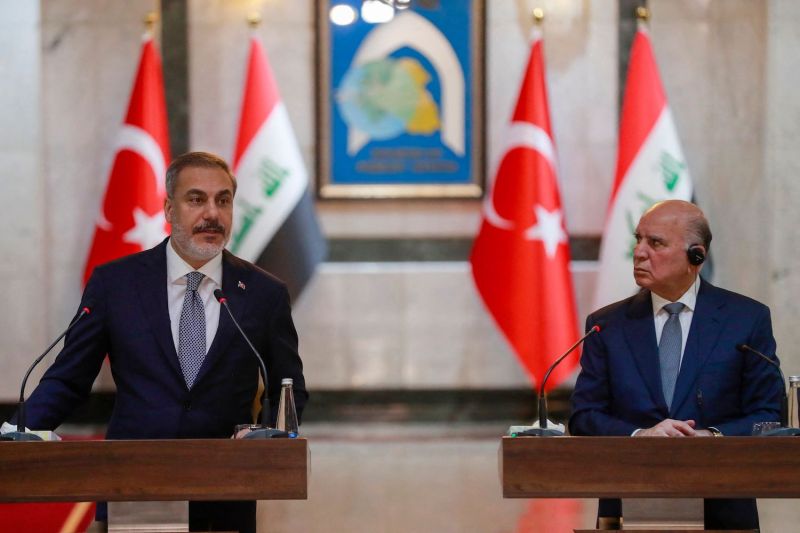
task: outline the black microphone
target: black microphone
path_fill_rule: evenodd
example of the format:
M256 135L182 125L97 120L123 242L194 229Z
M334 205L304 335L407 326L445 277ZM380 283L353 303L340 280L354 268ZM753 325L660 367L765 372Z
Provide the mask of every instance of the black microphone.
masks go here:
M553 370L571 353L579 346L590 336L601 331L601 325L595 324L587 333L576 342L549 367L540 385L538 397L538 407L539 427L526 430L517 434L517 436L560 436L564 434L559 430L548 428L548 415L547 402L545 392L545 387L548 379Z
M769 363L777 369L779 373L781 381L781 389L783 393L781 404L781 412L780 416L781 428L767 432L764 434L783 436L800 435L800 428L788 428L788 399L786 391L785 378L781 369L779 362L755 349L746 344L742 343L736 345L737 350L744 352L750 352L757 355Z
M228 304L227 299L221 289L216 289L213 294L218 301L226 310L232 321L248 345L258 361L265 389L262 398L261 422L262 428L255 429L246 434L243 438L250 439L284 438L288 438L287 432L271 428L264 422L268 420L271 413L269 401L269 392L266 366L262 357L243 330L233 315Z
M25 390L27 381L32 371L44 358L53 348L57 343L61 341L76 324L86 315L90 314L94 303L90 299L81 309L79 313L59 336L47 348L41 355L37 357L28 369L24 376L21 386L17 414L17 430L2 435L2 440L27 441L35 441L42 440L40 436L26 432L25 409Z

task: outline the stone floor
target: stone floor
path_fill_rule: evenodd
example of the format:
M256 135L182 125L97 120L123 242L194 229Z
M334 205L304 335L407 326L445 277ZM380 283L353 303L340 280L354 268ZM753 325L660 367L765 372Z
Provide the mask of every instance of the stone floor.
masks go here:
M500 436L507 427L500 425L362 425L304 424L303 434L310 439L311 468L308 501L259 502L259 531L265 533L300 532L396 533L404 532L557 533L592 527L595 519L596 500L506 500L501 497L497 458ZM762 532L771 533L800 531L800 508L794 500L760 500Z

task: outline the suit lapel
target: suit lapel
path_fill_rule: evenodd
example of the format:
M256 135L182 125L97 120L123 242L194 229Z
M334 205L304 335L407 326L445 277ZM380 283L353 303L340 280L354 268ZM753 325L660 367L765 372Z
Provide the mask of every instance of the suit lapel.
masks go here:
M713 286L702 280L697 300L676 386L671 413L677 412L690 397L701 368L717 343L722 330L720 326L724 303L719 296L719 291Z
M230 310L240 324L246 312L246 283L249 272L235 264L230 253L224 250L223 257L222 289L227 299ZM230 343L239 333L226 309L221 307L217 331L204 361L198 373L195 383L200 382L203 377L214 365L226 350Z
M667 408L662 391L658 353L650 292L643 290L633 297L627 312L628 326L624 328L625 336L637 367L651 396L653 403L666 412Z
M166 240L159 245L142 255L142 261L140 265L140 271L136 277L136 282L141 303L141 312L146 318L163 355L167 359L168 363L183 381L183 375L178 360L171 329L167 295Z

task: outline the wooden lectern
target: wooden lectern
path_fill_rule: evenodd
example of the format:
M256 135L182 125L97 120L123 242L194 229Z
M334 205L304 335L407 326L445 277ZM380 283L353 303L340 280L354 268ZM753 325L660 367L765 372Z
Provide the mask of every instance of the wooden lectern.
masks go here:
M586 437L517 438L503 437L500 451L500 469L503 497L511 498L798 498L800 493L800 439L789 437L664 438Z
M172 440L24 442L0 442L0 476L5 482L0 485L0 502L68 501L154 501L306 499L308 483L308 446L306 438L292 439L249 440L245 439Z

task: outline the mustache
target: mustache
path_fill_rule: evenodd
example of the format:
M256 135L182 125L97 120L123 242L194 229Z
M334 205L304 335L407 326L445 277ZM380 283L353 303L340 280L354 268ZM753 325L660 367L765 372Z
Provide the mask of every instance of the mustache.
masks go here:
M192 233L194 234L204 232L214 232L224 234L225 230L225 226L215 221L208 221L200 224L192 228Z

